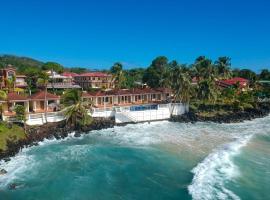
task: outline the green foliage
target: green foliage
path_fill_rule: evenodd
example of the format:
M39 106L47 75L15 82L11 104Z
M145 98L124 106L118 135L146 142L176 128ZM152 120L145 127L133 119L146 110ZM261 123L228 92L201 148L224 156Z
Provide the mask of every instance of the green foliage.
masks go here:
M249 69L244 69L238 70L240 69L237 69L233 70L233 76L236 77L241 77L247 79L251 81L251 83L254 83L257 79L257 75L256 73Z
M145 69L143 68L132 68L134 69L126 70L125 69L126 82L126 86L127 88L131 88L138 87L141 83L142 85L142 78L145 71Z
M87 72L87 69L82 67L72 67L70 68L66 68L68 71L79 74Z
M114 64L111 68L111 73L113 74L113 78L115 82L116 88L126 88L126 75L124 70L123 72L122 65L122 64L118 62Z
M230 67L231 65L231 59L228 57L219 57L217 61L216 60L215 65L217 68L217 73L219 77L219 78L224 79L226 79L231 78L232 74Z
M20 121L24 122L26 120L25 115L25 107L21 105L16 105L14 109L16 114L16 118L19 122Z
M165 75L167 74L168 60L165 56L159 56L153 60L151 65L146 70L143 76L143 82L147 84L149 86L153 88L157 88L162 86L162 83L164 83Z
M270 71L267 69L263 69L260 74L259 77L260 80L270 80Z
M11 127L7 125L8 124L4 122L0 122L0 150L6 150L7 148L7 142L8 140L17 141L17 140L26 138L26 135L24 131L20 126L13 124Z
M186 73L184 70L184 69L179 66L175 66L171 71L170 76L171 83L170 84L173 91L173 94L176 101L179 101L185 103L189 103L192 94L191 79L191 78L187 71Z
M112 74L116 74L123 70L123 66L120 62L116 62L111 68L110 71Z
M216 86L215 81L209 78L210 79L205 79L199 82L197 90L197 97L201 100L205 101L214 102L217 100L217 95L218 95Z
M91 124L92 120L91 116L88 115L88 113L87 109L90 108L91 110L91 102L84 102L82 98L82 92L78 90L74 89L70 89L72 90L67 90L64 95L63 95L61 100L64 105L68 107L65 108L65 114L66 120L69 125L74 126L79 129L80 128L85 125Z
M58 73L62 73L64 71L64 67L61 65L55 62L47 62L42 65L42 70L47 70L45 71L51 70L56 71Z
M40 67L44 64L42 62L35 60L31 58L25 57L21 57L10 55L1 55L0 58L0 68L2 68L10 64L17 68L19 74L20 73L24 73L27 69L32 68L42 68Z

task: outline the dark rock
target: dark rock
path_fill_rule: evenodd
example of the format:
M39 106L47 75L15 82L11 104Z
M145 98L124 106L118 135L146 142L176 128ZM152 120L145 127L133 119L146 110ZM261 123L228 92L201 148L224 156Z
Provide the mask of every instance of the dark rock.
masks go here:
M27 135L26 139L24 139L17 141L7 141L7 150L5 151L0 151L0 161L1 159L9 161L9 157L12 156L16 155L23 147L27 147L35 145L39 145L38 144L39 141L43 141L46 137L46 139L62 139L68 136L68 134L76 130L75 137L79 137L82 134L86 134L93 130L99 130L101 129L114 127L116 121L112 118L95 118L91 124L86 126L81 127L80 129L76 129L75 127L71 127L66 124L66 121L56 122L52 123L48 123L40 126L27 126L26 129Z
M18 185L15 183L11 183L13 184L9 184L8 189L11 190L15 190L16 189Z
M209 117L201 116L197 115L196 113L192 111L183 115L179 116L172 116L169 121L178 122L182 122L186 123L189 122L193 123L198 121L203 122L205 121L219 123L237 123L242 122L245 120L251 120L255 118L259 118L267 116L270 112L270 103L258 103L256 108L251 108L247 109L244 111L234 110L232 113L223 115L218 114L214 116ZM201 105L199 110L208 111L214 111L220 109L220 107L218 106ZM228 106L228 110L232 110L229 108Z
M12 159L8 158L4 158L3 160L6 162L10 161Z
M8 172L4 169L1 169L0 171L0 175L3 175L7 173Z

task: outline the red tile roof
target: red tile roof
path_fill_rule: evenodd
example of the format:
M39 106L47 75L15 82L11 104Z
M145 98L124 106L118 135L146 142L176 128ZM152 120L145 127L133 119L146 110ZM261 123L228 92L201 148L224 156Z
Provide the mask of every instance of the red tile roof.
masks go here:
M85 73L76 75L76 77L84 77L82 76L91 77L106 77L111 76L113 75L101 72L87 72L89 73Z
M69 72L64 72L60 75L70 77L78 76L78 74L77 73Z
M7 98L7 100L11 102L20 101L27 101L29 100L25 97L14 92L10 93L8 93Z
M246 79L240 77L236 77L231 79L221 80L217 81L218 85L222 86L223 87L228 87L233 85L237 85L235 84L239 83L240 87L244 87L247 86L247 85L249 81Z
M45 98L45 91L40 91L34 94L29 97L30 100L44 100ZM47 91L46 99L49 100L56 100L60 99L60 97L56 95L52 94L48 92Z
M160 88L153 90L155 89L147 88L140 89L138 88L135 88L131 89L116 89L104 92L105 91L101 91L93 92L83 93L83 97L87 97L102 96L108 96L119 95L117 96L126 95L133 95L138 94L136 95L146 94L150 94L165 93L169 93L170 91L170 89L166 88Z

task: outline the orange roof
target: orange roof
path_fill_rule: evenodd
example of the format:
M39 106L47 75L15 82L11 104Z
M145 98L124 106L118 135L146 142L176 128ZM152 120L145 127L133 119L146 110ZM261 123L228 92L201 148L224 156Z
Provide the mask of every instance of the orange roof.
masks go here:
M34 94L29 97L30 100L44 100L45 98L45 91L40 91ZM56 100L60 99L60 97L56 95L52 94L48 92L47 91L46 99L49 100Z
M8 93L7 98L7 100L11 102L20 101L27 101L29 100L25 97L16 93L17 92L11 92L13 93Z
M79 75L77 73L69 72L64 72L63 71L62 76L73 77Z
M170 91L170 89L166 88L160 88L155 90L150 88L145 88L141 89L137 88L132 88L134 89L116 89L104 92L105 91L100 91L84 93L82 95L83 97L87 97L100 96L100 97L105 96L111 96L116 95L120 96L125 95L131 95L138 94L136 95L145 94L150 94L165 93L169 93Z
M101 72L87 72L89 73L85 73L77 75L74 77L79 77L83 76L90 77L106 77L111 76L113 75Z

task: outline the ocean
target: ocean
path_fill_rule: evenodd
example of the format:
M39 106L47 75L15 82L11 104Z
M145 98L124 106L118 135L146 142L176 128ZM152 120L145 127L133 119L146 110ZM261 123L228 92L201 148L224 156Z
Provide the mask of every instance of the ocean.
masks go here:
M86 135L76 138L71 134L63 140L47 140L39 143L39 145L24 149L7 163L2 162L0 166L9 172L5 175L0 175L0 200L78 200L94 199L101 200L114 200L118 199L129 200L187 199L202 200L221 199L266 200L270 199L270 116L259 119L233 124L221 124L200 122L195 124L175 123L166 121L126 125L98 131L93 131ZM17 184L16 190L9 190L9 184Z

